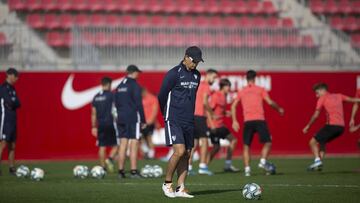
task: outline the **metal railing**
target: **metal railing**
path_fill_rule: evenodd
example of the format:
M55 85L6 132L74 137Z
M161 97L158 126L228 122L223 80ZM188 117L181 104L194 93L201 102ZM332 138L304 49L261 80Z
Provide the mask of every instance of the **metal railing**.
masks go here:
M341 41L323 41L325 33L322 28L278 29L247 29L243 28L231 29L211 29L189 28L185 29L165 28L118 28L102 27L94 28L74 27L69 31L71 43L69 47L55 48L59 56L57 60L51 61L46 60L40 55L36 44L31 44L31 35L25 37L19 26L12 25L13 32L8 37L9 46L0 46L0 64L17 64L22 67L33 69L63 69L61 68L88 70L100 70L105 69L116 70L120 67L124 67L132 63L137 64L149 70L167 69L176 64L182 59L186 46L197 45L203 50L206 67L215 67L225 70L253 67L257 67L265 69L275 67L286 67L286 69L306 69L306 67L321 66L331 69L335 67L349 68L360 67L360 63L353 60L348 60ZM42 31L36 33L45 40L45 35ZM0 25L0 32L6 28ZM29 44L24 46L24 41Z

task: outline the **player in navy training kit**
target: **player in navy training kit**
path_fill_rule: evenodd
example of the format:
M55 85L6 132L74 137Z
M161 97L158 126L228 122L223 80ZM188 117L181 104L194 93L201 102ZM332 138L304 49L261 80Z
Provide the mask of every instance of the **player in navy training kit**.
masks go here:
M124 163L125 165L126 154L128 143L130 143L130 151L131 173L130 177L135 178L140 178L141 176L137 169L137 160L138 148L140 136L140 128L144 128L146 126L145 121L144 111L142 103L141 87L139 85L136 81L139 75L140 71L137 66L133 65L129 65L127 68L127 75L118 86L115 91L115 106L117 110L117 124L118 132L120 140L119 157L119 178L125 178Z
M14 68L9 68L6 72L6 79L4 83L0 87L0 162L1 160L3 150L7 144L8 149L9 169L10 174L14 175L16 171L15 164L15 151L17 132L17 120L16 111L20 106L20 102L15 90L14 85L18 79L18 71ZM1 174L1 168L0 170L0 176Z
M181 197L192 198L193 196L188 194L185 189L184 183L188 172L188 162L191 150L194 144L194 116L196 96L201 77L200 73L195 69L200 61L203 62L201 50L198 47L194 46L187 48L183 61L178 65L168 71L163 81L158 97L160 105L160 109L164 117L165 123L166 144L173 147L174 152L169 161L166 173L165 182L162 187L165 196L172 198L177 197ZM176 191L174 193L172 186L172 180L175 170L177 170L178 178Z
M92 122L92 135L98 139L97 143L99 147L99 155L100 165L106 170L106 165L109 172L114 172L114 158L117 154L118 148L114 118L112 113L112 109L114 104L114 96L111 90L111 86L112 80L108 77L104 77L101 81L102 90L97 94L95 96L92 103L91 124ZM111 151L107 160L106 158L106 147L111 147Z

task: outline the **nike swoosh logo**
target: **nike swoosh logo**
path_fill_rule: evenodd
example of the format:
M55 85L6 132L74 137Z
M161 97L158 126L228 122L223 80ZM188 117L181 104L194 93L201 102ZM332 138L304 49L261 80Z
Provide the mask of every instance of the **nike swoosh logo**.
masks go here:
M69 110L76 110L83 107L92 101L93 97L99 92L102 90L101 85L89 88L85 90L79 91L74 91L73 86L74 74L71 74L68 78L63 88L61 98L62 103L65 108ZM124 77L120 78L112 81L112 85L111 90L115 89L120 83L123 79Z

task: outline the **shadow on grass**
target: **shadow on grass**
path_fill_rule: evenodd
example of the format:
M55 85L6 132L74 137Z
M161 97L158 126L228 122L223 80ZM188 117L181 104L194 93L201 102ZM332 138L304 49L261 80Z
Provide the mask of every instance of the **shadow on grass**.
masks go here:
M241 187L240 189L226 189L220 190L222 189L209 190L197 191L190 193L193 195L205 195L216 194L229 192L240 191L238 192L242 191Z

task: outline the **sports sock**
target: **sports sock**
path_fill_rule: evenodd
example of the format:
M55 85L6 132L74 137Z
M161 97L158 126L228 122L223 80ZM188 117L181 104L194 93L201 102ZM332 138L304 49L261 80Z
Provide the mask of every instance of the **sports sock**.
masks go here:
M232 164L232 160L226 160L225 162L225 166L228 167L230 167Z
M264 165L266 164L266 159L265 158L261 158L260 161L261 164Z
M191 171L192 169L192 165L188 165L188 170Z
M164 184L171 184L172 182L173 181L169 181L165 180Z
M132 169L131 172L132 176L133 175L138 173L137 169Z
M199 168L207 168L207 164L205 163L200 163L199 166Z
M250 166L246 166L245 168L245 172L250 172L251 170Z
M316 157L314 161L315 162L320 161L322 160L318 157Z

